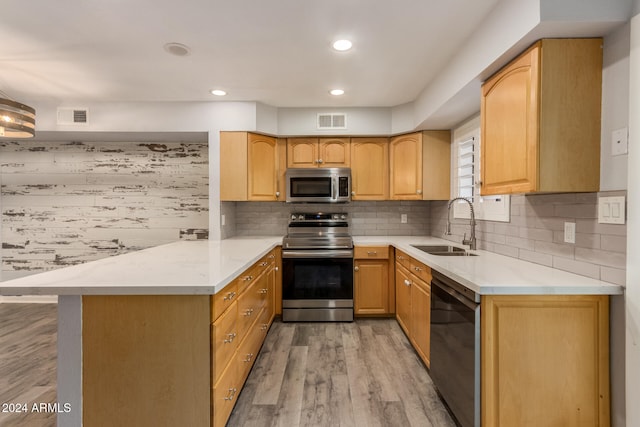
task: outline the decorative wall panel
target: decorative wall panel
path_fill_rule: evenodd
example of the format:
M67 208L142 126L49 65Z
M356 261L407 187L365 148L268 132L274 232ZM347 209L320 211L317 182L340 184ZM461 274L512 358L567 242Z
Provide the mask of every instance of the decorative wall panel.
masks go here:
M147 143L125 142L11 142L0 142L0 165L2 221L2 257L3 279L80 263L184 239L208 239L208 148L206 143L180 142Z

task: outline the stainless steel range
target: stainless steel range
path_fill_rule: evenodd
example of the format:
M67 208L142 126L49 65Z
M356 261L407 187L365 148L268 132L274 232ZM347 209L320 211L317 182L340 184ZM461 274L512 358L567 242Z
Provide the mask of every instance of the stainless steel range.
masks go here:
M353 241L350 234L347 213L292 213L288 228L288 234L283 240L283 321L353 321Z

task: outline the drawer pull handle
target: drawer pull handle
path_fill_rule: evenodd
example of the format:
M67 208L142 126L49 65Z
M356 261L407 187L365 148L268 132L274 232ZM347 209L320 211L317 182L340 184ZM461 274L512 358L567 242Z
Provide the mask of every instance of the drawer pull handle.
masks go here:
M228 391L229 392L227 396L224 397L224 400L231 401L233 400L237 390L236 388L229 388Z
M268 289L264 288L262 289L260 289L259 292L261 294L266 294L268 293Z
M248 353L246 356L246 358L244 360L245 364L246 363L252 362L251 361L254 355L253 353Z
M274 254L271 254L267 257L271 259L275 258L275 255Z
M224 296L223 300L228 301L232 300L236 295L236 293L234 292L229 292Z
M414 267L415 271L419 272L423 270L419 267Z
M412 283L408 280L406 279L405 278L404 283L406 286L410 286L411 284Z
M227 334L227 339L226 339L222 342L227 343L232 343L235 338L238 335L235 333L229 333L231 334Z
M251 308L245 310L245 314L243 315L247 316L251 316L253 314L254 310L255 309Z
M377 251L369 251L366 253L370 256L377 255Z
M403 260L406 259L402 256L397 256L397 259L399 260Z
M265 267L267 264L268 266L268 262L265 261L261 263L260 264L261 267Z
M249 281L253 280L253 276L249 275L250 276L246 276L244 279L245 281Z
M266 324L262 324L261 329L262 330L264 331L268 329L268 324L264 323Z

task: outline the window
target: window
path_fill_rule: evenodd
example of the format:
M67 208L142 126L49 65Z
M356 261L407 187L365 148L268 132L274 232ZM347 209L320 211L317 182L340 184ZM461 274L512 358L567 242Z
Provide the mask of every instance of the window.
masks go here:
M452 198L459 197L464 197L473 202L476 219L504 222L510 222L510 199L509 195L493 196L480 196L480 186L476 184L480 182L480 118L478 116L453 131L453 141L452 152L454 181ZM453 205L453 218L470 218L468 203L460 202Z

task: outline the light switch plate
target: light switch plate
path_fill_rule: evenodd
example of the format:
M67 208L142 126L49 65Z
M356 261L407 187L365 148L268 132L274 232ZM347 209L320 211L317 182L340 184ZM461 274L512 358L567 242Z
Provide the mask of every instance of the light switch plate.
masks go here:
M407 214L401 214L401 222L402 224L406 224L408 221L408 219Z
M615 197L599 197L598 202L598 222L605 224L625 224L625 196L617 196Z
M612 156L628 154L628 132L627 127L612 131L612 142L611 152Z
M564 242L567 243L575 243L576 226L576 222L565 222L564 225Z

